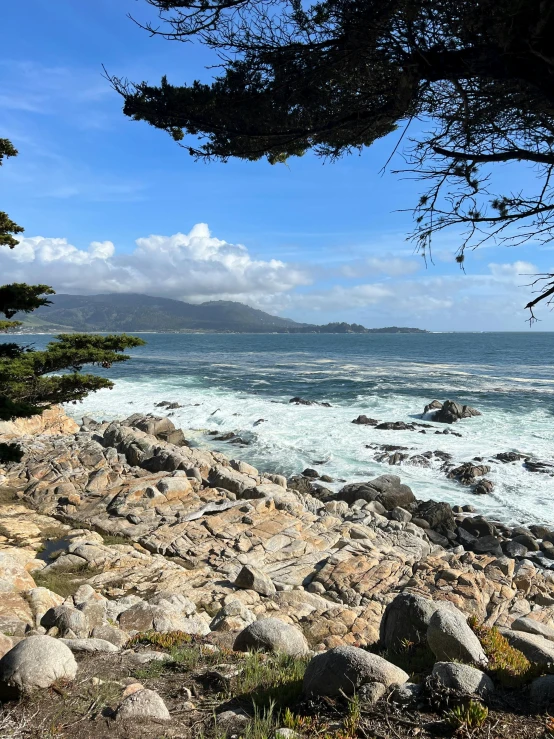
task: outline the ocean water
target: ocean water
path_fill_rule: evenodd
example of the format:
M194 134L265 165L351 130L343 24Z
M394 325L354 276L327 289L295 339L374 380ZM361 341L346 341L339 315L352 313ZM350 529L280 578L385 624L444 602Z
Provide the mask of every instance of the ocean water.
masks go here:
M115 389L96 393L67 411L79 419L85 413L99 419L123 418L134 412L159 412L154 405L162 400L175 401L184 406L172 412L172 420L184 429L195 444L215 448L265 470L291 475L311 466L336 479L350 482L370 479L382 473L398 473L419 498L474 504L482 513L504 521L554 523L554 476L526 471L520 463L508 464L494 463L488 477L496 486L490 495L477 496L459 483L448 480L437 464L430 470L409 465L393 466L375 462L369 444L396 444L409 447L411 454L440 450L451 453L456 463L509 451L523 452L542 460L554 460L554 334L530 330L520 333L317 335L144 334L147 345L132 351L132 361L100 371L116 381ZM424 406L434 399L451 399L476 407L483 415L449 426L463 437L403 431L382 431L350 423L361 413L385 421L420 421ZM233 431L250 443L244 447L214 441L208 430ZM287 401L294 396L331 403L332 407L292 405ZM51 337L41 335L16 338L41 348ZM343 482L328 486L338 490Z

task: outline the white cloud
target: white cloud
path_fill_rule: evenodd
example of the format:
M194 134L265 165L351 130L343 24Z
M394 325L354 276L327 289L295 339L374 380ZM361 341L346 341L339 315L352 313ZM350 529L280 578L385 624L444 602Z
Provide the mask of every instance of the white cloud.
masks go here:
M388 255L383 258L377 257L371 257L367 259L346 264L341 269L342 274L346 277L351 278L358 278L368 275L382 275L394 277L398 277L414 273L422 267L421 260L419 262L413 259L405 259Z
M297 286L309 284L310 280L306 272L275 259L267 260L254 259L243 245L230 243L212 236L207 225L202 223L195 225L188 234L179 233L172 236L153 235L137 239L135 250L129 254L118 254L112 241L92 242L86 250L80 249L61 238L30 237L22 239L16 248L0 247L0 270L3 282L21 281L50 284L59 292L95 293L108 292L137 292L198 302L213 299L232 299L252 302L288 291Z
M511 281L512 282L520 282L521 277L526 277L534 275L539 271L537 267L531 263L523 261L517 261L513 263L497 264L499 263L490 263L488 266L491 273L494 278Z

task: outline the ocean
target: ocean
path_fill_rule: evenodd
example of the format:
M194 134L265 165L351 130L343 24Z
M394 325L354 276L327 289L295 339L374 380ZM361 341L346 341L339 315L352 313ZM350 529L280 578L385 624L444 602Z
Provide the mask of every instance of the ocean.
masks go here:
M447 479L437 460L429 469L406 464L393 466L375 461L371 444L392 444L408 447L410 455L439 450L452 454L455 463L490 457L500 452L517 451L542 460L554 461L554 334L530 330L519 333L461 333L337 335L237 334L142 334L148 345L132 351L132 361L99 371L116 381L115 389L98 392L67 411L77 419L86 414L99 419L123 418L135 412L160 413L155 404L167 400L184 406L170 413L176 425L182 427L194 444L214 448L257 466L260 470L291 475L311 466L336 481L326 486L337 490L344 482L367 480L384 473L399 474L419 499L443 500L453 504L472 504L484 515L510 523L554 523L554 476L525 470L521 462L508 464L493 461L488 477L495 485L493 492L479 497L457 482ZM477 408L483 415L461 421L450 428L463 436L424 434L407 431L386 431L351 423L360 413L384 421L422 422L423 407L432 400L451 399ZM207 431L234 432L248 444L244 446L214 441ZM28 335L9 338L41 348L52 336ZM289 404L294 395L331 406Z

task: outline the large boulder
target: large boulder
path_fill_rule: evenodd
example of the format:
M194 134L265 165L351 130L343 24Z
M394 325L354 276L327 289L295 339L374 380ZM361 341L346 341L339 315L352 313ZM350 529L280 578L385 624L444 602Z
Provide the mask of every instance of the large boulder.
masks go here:
M488 661L479 640L467 623L466 617L456 608L441 608L437 609L431 618L427 632L427 641L430 648L437 659L443 661L461 661L485 665Z
M337 500L344 500L350 505L356 501L362 499L368 502L377 501L383 505L385 509L391 511L396 507L408 508L417 501L412 491L408 486L401 483L400 477L393 475L383 475L373 480L362 483L354 483L344 486L335 496Z
M254 622L245 628L237 637L234 644L234 650L243 652L260 650L287 654L293 656L301 656L309 653L309 646L303 634L299 629L276 618L265 618Z
M425 641L427 631L432 617L438 607L436 603L419 595L405 592L396 596L392 602L388 604L383 615L380 626L380 641L387 650L397 651L405 643L419 644Z
M57 680L73 680L77 672L77 664L71 650L60 641L48 636L36 635L27 638L21 641L0 660L0 693L24 693L36 688L48 688Z
M387 688L392 685L406 683L409 677L403 670L377 655L352 646L342 646L314 656L308 665L304 676L303 687L306 695L320 695L332 697L338 696L343 694L350 695L357 693L362 686L375 683L379 683Z
M485 698L491 695L494 691L494 685L492 681L486 674L472 666L464 664L452 662L438 662L433 666L432 674L437 677L444 686L451 688L469 695L478 695Z

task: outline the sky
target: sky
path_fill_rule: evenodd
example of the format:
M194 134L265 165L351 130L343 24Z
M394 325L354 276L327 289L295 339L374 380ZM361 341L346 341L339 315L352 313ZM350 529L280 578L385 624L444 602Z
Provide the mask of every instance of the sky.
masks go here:
M26 228L19 246L12 250L0 246L0 282L46 283L65 293L137 292L196 302L222 299L240 301L269 312L312 323L347 320L371 327L402 325L437 331L554 330L554 314L545 307L536 313L541 321L530 329L523 307L532 296L529 275L554 271L554 246L532 245L509 248L491 245L468 254L464 274L453 259L460 239L453 233L435 240L433 263L425 264L406 237L413 226L409 208L417 202L420 186L389 171L403 162L395 160L382 172L397 142L397 133L361 153L330 163L309 154L280 166L261 162L197 163L165 133L122 115L122 101L103 77L102 64L113 75L156 84L164 73L173 84L210 79L212 58L200 45L170 42L149 36L127 17L128 12L140 21L155 20L154 9L142 0L28 0L10 4L3 14L3 40L0 52L0 137L10 138L20 153L0 168L0 209ZM532 180L532 172L522 169L509 175L518 186Z

